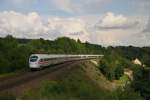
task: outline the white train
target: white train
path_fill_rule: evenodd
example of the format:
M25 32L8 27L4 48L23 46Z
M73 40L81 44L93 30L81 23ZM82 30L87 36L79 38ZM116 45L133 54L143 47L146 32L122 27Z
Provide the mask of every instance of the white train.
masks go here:
M29 59L29 65L30 69L40 69L47 66L60 63L68 61L70 61L84 59L90 59L94 58L103 57L103 55L66 55L52 54L32 54Z

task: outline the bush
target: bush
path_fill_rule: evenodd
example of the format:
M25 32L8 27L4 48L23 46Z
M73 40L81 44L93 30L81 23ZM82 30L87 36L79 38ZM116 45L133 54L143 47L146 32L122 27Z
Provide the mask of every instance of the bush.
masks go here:
M124 67L127 65L123 64L124 60L124 58L123 58L119 55L113 51L113 52L110 53L110 54L103 56L105 57L101 60L100 60L99 64L99 68L102 72L107 78L109 80L119 79L123 74L124 72Z
M132 83L132 87L136 90L134 91L138 91L141 95L142 96L146 98L148 100L150 100L150 71L149 71L145 69L140 66L136 66L132 69L134 69L134 71L133 75L134 79Z
M0 94L0 100L16 100L16 97L10 93L6 92L8 93L4 93Z
M140 95L139 93L134 91L134 89L133 89L129 86L124 87L123 89L121 88L119 88L116 90L111 94L112 100L144 100Z

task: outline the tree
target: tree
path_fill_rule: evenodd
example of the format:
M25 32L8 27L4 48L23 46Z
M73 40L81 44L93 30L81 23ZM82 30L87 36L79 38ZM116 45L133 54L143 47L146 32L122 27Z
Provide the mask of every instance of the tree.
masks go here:
M125 66L121 63L124 62L124 58L122 58L119 54L114 51L112 47L109 47L109 51L107 51L107 56L106 53L103 59L102 57L102 60L100 62L100 69L106 77L110 80L118 79L123 75L124 71L125 70L123 70Z
M150 94L149 96L150 92L150 71L144 69L140 66L136 65L134 67L134 71L133 75L134 79L132 83L132 86L135 90L136 91L140 92L141 96L145 97L147 100L150 100Z

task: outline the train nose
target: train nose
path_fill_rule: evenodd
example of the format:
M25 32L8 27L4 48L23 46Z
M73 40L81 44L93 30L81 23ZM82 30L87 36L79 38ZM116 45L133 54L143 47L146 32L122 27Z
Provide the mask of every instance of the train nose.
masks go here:
M29 67L32 68L39 68L40 66L38 64L34 63L29 63Z

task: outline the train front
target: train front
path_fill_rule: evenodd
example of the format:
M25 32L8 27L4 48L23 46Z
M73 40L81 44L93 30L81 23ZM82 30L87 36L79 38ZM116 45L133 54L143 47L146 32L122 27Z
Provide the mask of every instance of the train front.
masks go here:
M29 59L29 68L31 69L35 69L40 68L40 67L39 63L38 65L39 57L40 56L32 54Z

